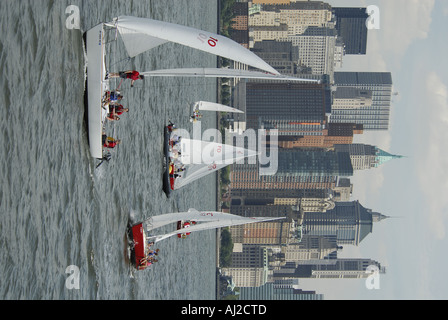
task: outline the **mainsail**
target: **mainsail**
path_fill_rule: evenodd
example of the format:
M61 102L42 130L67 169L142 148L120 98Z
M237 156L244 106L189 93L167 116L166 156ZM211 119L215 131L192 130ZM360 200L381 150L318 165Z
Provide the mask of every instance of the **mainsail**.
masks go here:
M251 150L224 144L190 139L181 139L181 155L177 160L185 166L185 170L179 174L174 183L174 189L178 189L192 182L229 165L249 157L253 157L258 155L258 152Z
M244 112L238 109L221 104L211 102L203 101L199 101L195 103L193 107L193 111L197 110L204 111L229 112L234 113L244 113Z
M188 233L225 227L246 224L284 219L284 217L271 218L261 217L244 217L222 212L210 211L199 211L195 209L189 209L189 212L170 213L152 217L145 221L146 229L147 231L151 231L162 226L174 223L180 220L186 220L195 221L198 223L186 229L180 229L161 235L157 235L150 238L155 242L157 242L178 234L188 232Z
M237 61L268 72L274 74L280 73L255 54L229 38L213 33L193 28L171 23L144 18L140 18L127 16L121 16L113 20L114 25L116 25L130 57L134 57L137 55L167 42L173 42L219 56Z

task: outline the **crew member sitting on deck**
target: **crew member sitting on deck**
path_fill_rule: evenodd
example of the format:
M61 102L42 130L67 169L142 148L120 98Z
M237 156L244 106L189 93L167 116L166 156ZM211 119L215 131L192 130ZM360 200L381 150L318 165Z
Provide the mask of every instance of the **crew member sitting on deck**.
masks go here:
M116 140L113 138L103 134L102 138L103 146L106 148L110 148L110 149L114 148L121 143L121 140Z
M120 93L119 91L110 91L106 92L105 96L103 99L103 104L108 104L106 103L114 104L118 103L119 100L123 99L123 97Z
M124 108L123 105L110 105L109 107L109 111L112 115L113 112L115 115L121 115L125 112L129 112L129 108Z

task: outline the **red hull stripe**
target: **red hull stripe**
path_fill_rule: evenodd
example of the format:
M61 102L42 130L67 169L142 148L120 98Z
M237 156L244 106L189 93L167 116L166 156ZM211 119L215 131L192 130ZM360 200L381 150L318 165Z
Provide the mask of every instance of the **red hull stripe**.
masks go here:
M138 267L140 261L145 257L144 246L144 242L145 240L143 236L143 226L142 224L138 224L132 228L133 237L134 243L134 248L135 254L136 266Z

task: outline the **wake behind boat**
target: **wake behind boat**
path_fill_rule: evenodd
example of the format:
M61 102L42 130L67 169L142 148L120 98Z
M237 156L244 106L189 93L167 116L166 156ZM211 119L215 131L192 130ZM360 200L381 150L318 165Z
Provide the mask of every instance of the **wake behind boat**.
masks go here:
M251 223L262 222L284 219L283 217L279 218L251 217L244 217L221 212L209 211L199 211L195 209L190 209L186 212L170 213L154 216L144 221L128 226L128 238L130 245L130 260L133 266L138 270L143 270L150 266L154 260L151 259L154 253L153 246L159 242L180 234L189 233ZM172 224L175 230L166 234L156 235L152 234L155 229ZM178 228L178 221L189 221L193 222L187 229L183 228Z

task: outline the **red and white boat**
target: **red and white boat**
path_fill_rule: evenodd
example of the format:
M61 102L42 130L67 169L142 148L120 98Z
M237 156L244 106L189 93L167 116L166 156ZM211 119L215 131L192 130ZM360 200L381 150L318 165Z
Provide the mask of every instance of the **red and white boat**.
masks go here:
M195 221L195 224L190 224L188 228L188 233L192 233L198 231L214 229L237 225L277 220L285 218L246 217L238 216L227 213L211 211L199 211L195 209L190 209L186 212L170 213L152 217L142 222L129 226L128 231L128 235L130 247L130 260L133 266L138 270L144 270L149 266L146 262L142 264L145 260L152 245L176 235L187 233L186 232L184 221ZM171 224L176 224L176 230L165 234L157 235L151 233L156 229Z

